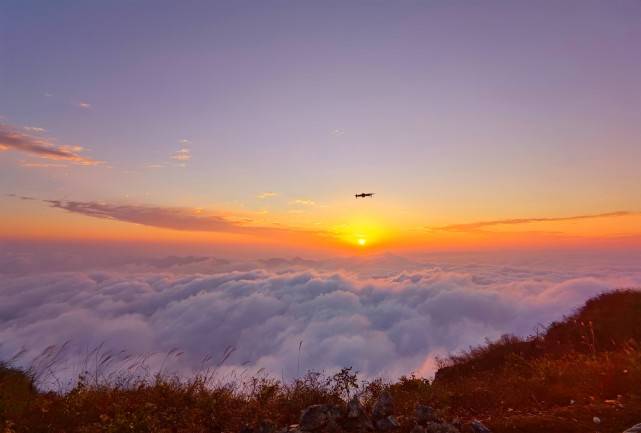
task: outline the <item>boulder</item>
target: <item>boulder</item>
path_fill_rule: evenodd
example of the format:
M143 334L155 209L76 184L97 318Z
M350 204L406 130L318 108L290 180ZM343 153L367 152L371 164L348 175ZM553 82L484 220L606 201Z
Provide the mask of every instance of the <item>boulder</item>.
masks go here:
M299 424L299 429L303 431L312 432L326 428L333 428L337 427L337 421L342 415L341 411L337 406L326 404L319 404L307 407L306 409L302 411Z
M267 419L265 419L258 423L258 424L255 430L254 428L254 433L274 433L276 429L274 424L271 420Z
M277 429L277 433L301 433L300 429L298 424L291 424L293 425L286 426L278 430Z
M416 423L420 425L424 425L428 422L433 421L437 421L436 415L433 409L429 406L421 404L417 404L415 408L415 417Z
M347 418L352 419L356 419L360 418L364 415L367 415L357 396L355 396L347 403Z
M400 424L393 415L390 415L385 417L377 419L375 422L376 429L380 431L388 431L393 430L401 426Z
M622 433L641 433L641 423L639 423L629 428Z
M427 422L425 428L426 433L460 433L459 429L450 424L446 423L432 422Z
M376 420L384 418L392 415L393 409L393 403L391 395L387 392L383 392L379 397L373 407L372 412L372 417Z
M473 420L470 425L473 432L476 433L492 433L490 429L485 426L481 421L477 420Z
M370 418L361 404L357 396L355 396L347 403L347 413L346 426L348 430L363 431L369 431L374 430L374 426Z

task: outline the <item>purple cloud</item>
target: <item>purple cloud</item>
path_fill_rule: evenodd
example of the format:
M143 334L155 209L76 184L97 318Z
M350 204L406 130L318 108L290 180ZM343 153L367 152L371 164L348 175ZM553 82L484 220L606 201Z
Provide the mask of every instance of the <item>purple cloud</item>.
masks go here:
M64 161L79 165L98 165L101 161L79 155L84 149L79 146L74 146L56 145L47 139L26 134L6 124L0 124L0 151L12 150L26 153L44 159L59 161Z
M97 218L115 220L174 230L255 234L261 234L295 232L291 229L275 228L260 226L252 226L250 219L235 220L216 215L208 214L199 209L128 204L113 204L93 201L83 202L79 201L43 200L53 207L75 213ZM295 231L300 233L304 231Z
M525 218L505 219L484 221L480 221L469 223L448 225L439 227L431 227L430 230L462 232L476 231L487 227L503 225L516 225L543 222L551 222L574 221L578 220L626 216L638 214L637 212L623 211L615 211L606 213L582 215L563 217L541 217Z

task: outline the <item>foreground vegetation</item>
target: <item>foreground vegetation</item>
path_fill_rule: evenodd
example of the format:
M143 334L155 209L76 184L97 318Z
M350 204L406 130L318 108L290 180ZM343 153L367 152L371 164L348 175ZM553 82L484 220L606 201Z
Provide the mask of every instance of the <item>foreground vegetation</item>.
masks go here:
M302 410L312 404L327 403L344 405L346 400L357 394L368 411L382 392L389 392L394 399L394 411L400 424L399 433L408 432L412 427L412 414L417 403L429 404L446 420L460 420L464 426L471 419L479 419L495 432L619 432L641 421L641 291L618 291L596 297L571 316L549 326L543 334L524 339L508 336L440 361L440 368L433 382L410 375L391 383L380 380L364 383L349 367L331 376L311 372L289 384L267 377L253 378L240 383L212 385L205 374L186 381L160 375L151 378L101 383L84 374L73 389L64 393L42 392L34 385L33 371L24 372L5 364L0 367L0 427L6 432L239 432L247 425L255 427L269 418L277 427L297 423Z

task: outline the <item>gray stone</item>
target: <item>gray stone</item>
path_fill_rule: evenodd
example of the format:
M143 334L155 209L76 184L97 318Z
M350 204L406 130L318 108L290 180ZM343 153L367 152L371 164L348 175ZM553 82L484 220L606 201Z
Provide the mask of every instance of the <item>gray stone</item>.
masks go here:
M353 419L357 419L361 417L366 414L364 409L359 400L357 396L355 396L347 403L347 418Z
M458 417L455 417L451 422L452 425L458 429L461 430L463 425L463 421Z
M417 404L415 410L415 415L416 423L420 425L424 425L430 421L437 421L437 418L433 409L426 405L421 404Z
M337 421L342 415L341 410L337 407L333 405L323 404L313 405L306 408L301 414L299 425L299 429L303 431L313 432L314 431L329 427L331 428L337 426Z
M383 392L379 397L373 407L372 412L372 417L376 420L392 415L393 411L393 403L391 395L387 392Z
M460 433L458 429L454 426L450 424L446 423L432 422L428 422L425 427L426 433Z
M641 423L637 424L624 431L623 433L641 433Z
M347 403L347 413L346 426L349 431L370 431L375 429L372 421L361 404L357 396L355 396Z
M390 415L376 420L375 424L377 430L382 431L387 431L395 429L401 426L400 424L393 415Z
M275 433L300 433L301 431L298 424L291 424L293 425L286 426L276 431L278 432Z
M473 420L471 423L471 427L473 432L476 433L492 433L490 429L485 426L481 421L477 420Z
M259 423L254 431L256 433L274 433L275 431L275 427L274 423L270 420L268 419L264 419Z

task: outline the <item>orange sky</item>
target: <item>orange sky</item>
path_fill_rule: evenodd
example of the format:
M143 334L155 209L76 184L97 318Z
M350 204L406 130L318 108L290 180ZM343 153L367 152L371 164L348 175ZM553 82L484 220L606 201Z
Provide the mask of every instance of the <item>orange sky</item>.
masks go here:
M239 225L221 230L202 228L175 228L158 226L158 222L148 215L149 221L133 222L119 219L124 215L115 214L100 218L65 209L55 208L39 200L22 200L13 197L1 211L3 223L0 227L0 237L15 239L128 241L249 246L277 246L294 250L314 250L345 253L403 250L442 250L455 249L568 247L641 246L641 213L630 212L548 217L484 219L470 219L454 221L450 224L431 224L428 220L422 221L420 215L385 213L381 210L358 211L351 215L342 215L331 205L297 214L288 213L282 214L248 212L236 213L229 211L223 212L204 209L182 209L170 208L171 212L184 212L189 225L192 217L216 215ZM154 207L148 214L165 211Z

